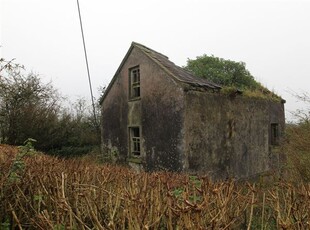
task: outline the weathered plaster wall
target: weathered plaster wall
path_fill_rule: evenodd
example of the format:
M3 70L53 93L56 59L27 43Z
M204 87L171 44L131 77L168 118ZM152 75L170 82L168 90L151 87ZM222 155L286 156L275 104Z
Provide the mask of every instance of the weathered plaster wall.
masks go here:
M269 102L265 100L252 99L239 96L233 99L223 95L192 91L186 92L186 114L185 127L186 136L185 140L186 146L186 158L189 171L201 171L207 173L216 178L237 177L249 177L269 169L271 162L269 139L270 139L270 122L279 123L281 132L284 127L284 117L283 104Z
M128 128L130 125L137 126L141 125L141 101L135 101L129 102L129 69L138 65L142 63L137 58L136 52L134 48L132 54L128 57L120 70L116 76L116 78L110 88L102 103L102 125L101 136L104 150L103 148L104 153L111 152L111 151L117 153L120 161L126 161L128 153Z
M141 100L142 106L142 126L147 168L149 170L168 170L179 171L183 170L184 139L183 125L184 123L184 96L183 89L164 71L151 61L149 64L143 67L147 73L149 77L142 83L143 97Z
M184 107L183 90L167 73L143 53L139 50L134 48L123 65L116 79L102 103L102 142L105 147L105 151L110 150L118 152L121 160L126 160L128 156L128 127L133 126L140 126L141 130L141 160L144 169L149 170L163 169L168 170L179 171L183 169L183 162L184 144L182 131L184 122ZM129 69L139 65L140 69L140 99L131 101L128 98L128 86Z
M101 112L102 113L101 120L101 141L104 153L110 153L119 155L121 161L125 161L126 157L125 153L127 152L127 135L125 131L127 130L127 118L128 106L126 81L120 73L116 80L102 103Z

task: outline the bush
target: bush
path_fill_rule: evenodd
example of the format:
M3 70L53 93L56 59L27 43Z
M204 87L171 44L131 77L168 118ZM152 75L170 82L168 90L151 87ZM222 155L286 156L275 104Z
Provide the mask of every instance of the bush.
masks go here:
M286 130L286 136L285 141L283 146L283 150L286 154L287 158L287 163L290 175L295 181L299 181L310 182L310 128L310 108L304 108L306 109L294 111L293 115L298 119L297 123L288 124ZM299 95L295 95L299 100L304 101L306 105L310 105L310 95L307 93L303 93Z
M57 149L51 150L47 153L54 156L67 157L72 157L83 156L92 152L94 148L94 146L90 145L86 146L65 146L59 149Z
M63 156L82 155L88 153L92 148L100 143L99 130L99 126L96 121L86 100L82 98L77 100L75 103L69 103L74 106L69 109L65 109L61 102L63 102L63 98L53 86L51 82L46 84L41 80L40 75L32 73L26 73L24 67L11 61L6 61L0 58L0 143L4 143L12 145L22 145L24 141L30 138L37 140L35 147L39 150L47 152L53 152L54 154ZM95 115L99 118L99 113Z
M255 89L259 87L259 85L251 74L246 68L246 64L243 62L236 62L231 60L227 60L213 56L213 55L209 56L205 54L201 56L198 56L195 60L187 59L187 65L185 68L193 73L199 77L205 78L217 84L224 86L231 86L236 87L243 90L246 89Z
M293 177L306 182L310 182L310 125L309 121L297 124L291 124L287 126L286 133L286 141L284 145L284 150L287 154L288 166L291 171Z

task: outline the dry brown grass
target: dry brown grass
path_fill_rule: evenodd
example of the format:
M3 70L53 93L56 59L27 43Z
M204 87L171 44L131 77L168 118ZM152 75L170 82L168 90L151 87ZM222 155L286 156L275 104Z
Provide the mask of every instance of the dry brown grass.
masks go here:
M286 139L283 146L283 150L286 154L287 158L287 162L290 173L290 177L294 180L300 181L301 180L308 183L310 182L310 122L308 121L298 124L291 124L287 126L286 131Z
M310 184L292 185L288 183L276 183L266 188L258 184L242 182L226 181L213 182L207 177L198 177L165 172L147 173L136 173L127 168L108 165L101 165L81 160L66 160L39 154L24 158L25 167L18 172L19 179L10 179L10 174L17 152L15 148L0 145L0 223L3 229L29 229L162 229L310 229Z

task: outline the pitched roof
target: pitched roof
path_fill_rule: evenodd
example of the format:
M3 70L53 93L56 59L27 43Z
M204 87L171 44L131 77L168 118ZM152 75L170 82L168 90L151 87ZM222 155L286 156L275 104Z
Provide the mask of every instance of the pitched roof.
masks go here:
M196 88L203 88L207 89L218 90L222 87L214 83L203 78L196 77L190 72L176 65L168 59L168 57L162 54L143 45L133 41L129 49L117 70L100 101L100 105L112 86L115 80L123 65L127 59L131 52L134 47L138 48L140 50L152 60L156 63L167 73L177 81L192 86Z
M197 77L195 76L190 72L176 65L168 59L168 57L143 45L135 42L132 42L132 46L139 48L139 49L154 61L158 64L170 75L175 79L180 82L188 84L192 86L205 88L214 89L221 89L221 86L218 85L206 79Z

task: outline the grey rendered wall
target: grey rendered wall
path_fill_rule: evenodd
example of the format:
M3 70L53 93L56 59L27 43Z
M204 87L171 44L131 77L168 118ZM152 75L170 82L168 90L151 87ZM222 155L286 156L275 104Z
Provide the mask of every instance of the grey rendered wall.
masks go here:
M199 171L210 174L213 178L240 177L250 177L259 173L269 170L272 166L270 146L270 123L279 123L280 134L284 128L284 109L282 103L276 103L263 100L246 98L239 96L236 98L230 98L224 95L201 92L189 91L186 95L186 115L185 124L186 136L185 140L186 152L186 159L188 167L188 171Z
M152 62L149 62L144 68L149 77L143 82L141 91L143 95L141 99L142 111L142 129L144 141L144 146L146 157L147 170L159 170L182 171L184 167L184 140L184 132L183 128L184 122L184 93L182 87L177 83L164 71L158 66Z
M141 162L145 170L155 170L160 169L178 171L183 170L183 141L184 107L183 90L174 80L153 61L138 49L134 48L123 65L116 80L102 103L102 141L105 151L118 151L121 161L128 161L128 141L128 127L135 126L139 126L141 130ZM140 66L140 89L141 99L132 101L128 100L128 84L129 68Z

